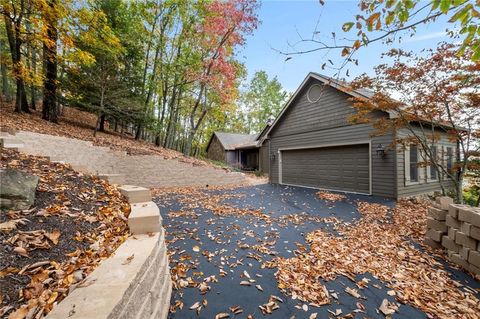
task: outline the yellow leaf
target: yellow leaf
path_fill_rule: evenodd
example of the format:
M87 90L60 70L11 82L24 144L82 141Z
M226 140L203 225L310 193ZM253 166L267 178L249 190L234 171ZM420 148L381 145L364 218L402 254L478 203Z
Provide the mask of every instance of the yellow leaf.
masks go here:
M49 304L53 304L57 298L58 296L58 292L54 291L56 292L53 292L47 302Z

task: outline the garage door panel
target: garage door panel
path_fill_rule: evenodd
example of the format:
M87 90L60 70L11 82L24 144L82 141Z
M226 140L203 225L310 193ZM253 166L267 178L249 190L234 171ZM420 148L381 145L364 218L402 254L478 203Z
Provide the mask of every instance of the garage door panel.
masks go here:
M296 185L339 190L363 193L369 193L370 189L369 166L369 148L368 144L355 145L294 150L288 150L282 151L282 183Z

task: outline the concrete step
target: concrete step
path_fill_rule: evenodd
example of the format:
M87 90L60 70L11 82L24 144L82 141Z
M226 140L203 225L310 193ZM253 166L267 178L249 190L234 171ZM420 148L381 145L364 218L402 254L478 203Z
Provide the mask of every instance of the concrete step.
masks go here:
M131 234L144 234L157 232L161 232L162 220L160 214L159 207L152 201L147 202L142 202L131 204L131 212L128 219L128 223Z
M132 185L124 185L118 188L118 189L127 199L130 204L132 204L144 202L148 202L152 199L150 190L146 188Z

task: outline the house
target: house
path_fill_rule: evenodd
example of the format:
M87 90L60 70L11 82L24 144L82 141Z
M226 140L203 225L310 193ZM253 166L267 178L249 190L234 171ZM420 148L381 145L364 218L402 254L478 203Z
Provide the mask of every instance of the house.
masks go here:
M399 198L440 191L439 173L432 167L420 167L417 163L422 162L420 149L416 145L388 147L398 137L409 135L408 129L400 129L381 136L371 135L376 130L368 123L354 124L349 121L349 117L356 112L351 97L370 98L371 92L364 90L351 90L344 83L316 73L309 73L272 124L256 137L256 142L260 145L259 156L264 158L263 170L269 173L269 181L273 183L380 196L394 198ZM437 152L448 165L452 165L457 145L448 140L446 131L436 128L441 137L437 147ZM378 111L371 115L377 117L393 118L394 114ZM452 187L452 181L443 181L445 188Z
M230 166L245 170L259 170L259 147L256 140L257 136L256 134L243 134L219 132L214 132L206 147L207 158L217 161L223 162Z

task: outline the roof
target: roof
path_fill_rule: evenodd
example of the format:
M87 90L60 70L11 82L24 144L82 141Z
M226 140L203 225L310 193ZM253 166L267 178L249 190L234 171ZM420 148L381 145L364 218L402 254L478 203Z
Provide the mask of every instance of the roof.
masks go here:
M268 136L272 130L282 117L292 102L310 79L315 79L321 82L347 94L353 97L358 98L369 99L374 96L374 92L370 90L366 89L352 89L350 85L343 81L339 80L326 76L320 74L315 72L310 72L287 102L275 120L264 134L263 130L257 139L263 136ZM387 111L389 118L395 118L399 115L394 111ZM442 127L448 128L451 126L447 124L438 124Z
M271 131L282 117L286 111L293 101L311 78L316 79L321 82L332 87L337 89L354 97L359 98L364 98L368 99L373 96L373 92L365 89L358 89L354 90L346 83L342 81L326 76L314 72L310 72L287 102L266 133L261 135L268 136Z
M235 150L236 148L251 147L257 147L255 140L257 134L242 134L234 133L218 132L214 132L207 146L207 150L213 138L213 136L217 136L218 139L225 150Z

